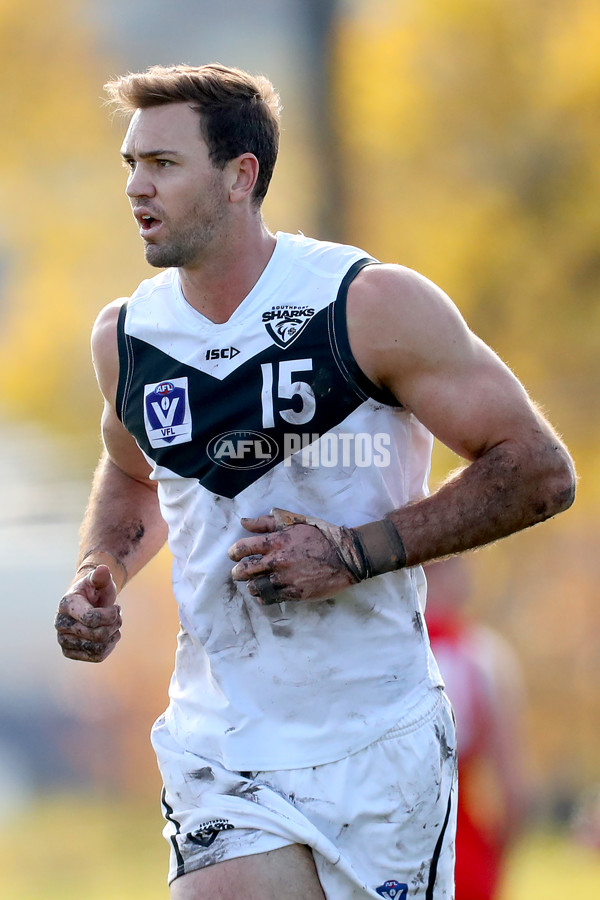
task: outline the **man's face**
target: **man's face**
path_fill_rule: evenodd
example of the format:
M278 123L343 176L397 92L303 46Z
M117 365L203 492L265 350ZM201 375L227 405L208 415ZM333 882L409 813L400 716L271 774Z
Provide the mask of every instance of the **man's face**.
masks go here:
M201 135L198 114L185 103L175 103L136 111L130 123L121 151L124 160L130 171L126 189L144 243L147 262L156 267L183 267L197 264L212 241L225 227L228 205L228 198L223 171L214 167L210 161L207 146Z

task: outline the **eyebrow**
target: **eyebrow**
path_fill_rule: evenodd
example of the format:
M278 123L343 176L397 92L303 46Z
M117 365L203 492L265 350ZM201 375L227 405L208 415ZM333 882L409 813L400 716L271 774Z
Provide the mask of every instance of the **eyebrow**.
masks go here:
M141 151L137 154L138 158L143 159L155 158L161 156L168 155L177 157L181 155L179 151L164 149L157 149L155 150ZM121 156L125 159L132 159L134 158L133 154L127 152L121 151Z

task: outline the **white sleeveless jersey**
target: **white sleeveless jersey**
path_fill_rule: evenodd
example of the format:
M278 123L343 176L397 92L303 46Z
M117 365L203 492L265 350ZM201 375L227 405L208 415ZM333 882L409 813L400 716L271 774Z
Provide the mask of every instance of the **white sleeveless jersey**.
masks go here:
M233 583L227 549L246 533L239 518L267 513L275 506L352 527L372 520L425 494L433 438L415 418L366 378L352 357L346 330L345 302L348 286L361 267L375 262L358 249L279 233L274 253L254 288L224 325L209 321L185 302L176 268L143 282L122 309L118 325L120 365L117 411L152 465L173 556L173 582L181 624L166 721L175 738L188 749L235 770L283 769L317 765L341 758L373 742L421 700L427 690L442 683L431 653L423 618L425 582L421 567L381 575L323 600L260 606L242 583Z

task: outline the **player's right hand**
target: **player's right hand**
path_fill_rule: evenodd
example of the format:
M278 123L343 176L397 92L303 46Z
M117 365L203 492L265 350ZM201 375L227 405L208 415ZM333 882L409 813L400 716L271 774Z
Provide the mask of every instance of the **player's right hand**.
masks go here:
M93 662L101 662L110 654L120 639L120 630L122 623L120 606L116 604L117 589L108 566L100 565L74 582L60 602L55 620L58 642L62 649L63 655L71 659Z

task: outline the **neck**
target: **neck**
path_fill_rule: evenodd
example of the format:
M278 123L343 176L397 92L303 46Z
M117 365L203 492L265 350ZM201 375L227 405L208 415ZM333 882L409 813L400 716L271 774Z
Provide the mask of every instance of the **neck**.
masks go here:
M179 274L183 293L187 302L195 309L215 323L225 323L256 284L270 259L277 240L260 219L239 233L229 234L220 242L218 247L211 246L205 259L193 266L179 268Z

